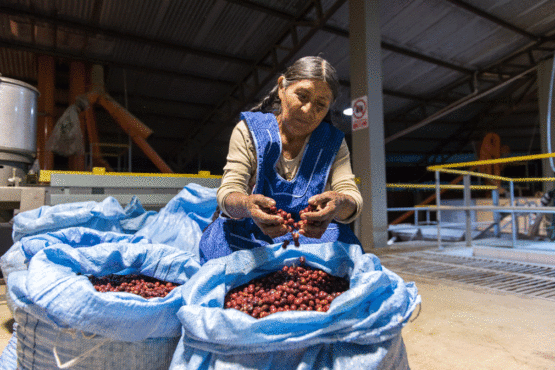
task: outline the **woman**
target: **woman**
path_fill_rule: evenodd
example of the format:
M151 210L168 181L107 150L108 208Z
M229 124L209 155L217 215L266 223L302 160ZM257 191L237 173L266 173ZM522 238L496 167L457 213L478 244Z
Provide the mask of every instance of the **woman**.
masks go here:
M200 242L201 263L236 251L290 240L289 229L281 215L271 211L272 206L287 211L299 222L299 243L317 243L337 241L353 244L361 244L347 225L361 213L362 198L354 180L350 163L350 157L343 133L324 120L338 92L338 82L335 71L329 63L320 57L305 57L298 60L279 77L276 85L262 101L249 112L243 113L231 136L229 151L222 181L217 195L219 207L223 213L205 231ZM312 206L312 211L301 213L308 205Z

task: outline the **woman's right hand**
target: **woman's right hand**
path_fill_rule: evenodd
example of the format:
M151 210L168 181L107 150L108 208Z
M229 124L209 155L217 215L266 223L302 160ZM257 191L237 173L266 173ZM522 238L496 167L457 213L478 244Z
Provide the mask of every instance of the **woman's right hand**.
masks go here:
M260 194L254 194L245 197L245 208L252 220L261 230L265 234L272 238L275 238L284 235L289 231L286 225L283 224L283 218L278 214L274 214L270 213L270 208L276 205L276 203L272 198L266 197Z

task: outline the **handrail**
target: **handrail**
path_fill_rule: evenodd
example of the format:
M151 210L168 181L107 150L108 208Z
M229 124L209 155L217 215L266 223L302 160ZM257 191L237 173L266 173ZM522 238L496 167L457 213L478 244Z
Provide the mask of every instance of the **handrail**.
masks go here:
M390 225L394 225L398 224L402 222L406 219L414 214L414 211L408 211L391 222ZM418 205L425 205L429 203L430 203L436 199L436 194L433 194L427 198L422 202ZM453 185L458 183L463 180L464 176L460 176L455 179L451 181L449 185ZM444 189L440 191L441 195L449 189ZM478 167L477 166L472 168L474 169Z
M531 178L512 178L504 176L499 176L475 172L473 171L477 166L491 164L508 163L551 158L555 157L555 153L548 153L546 154L541 154L484 160L428 166L427 170L436 172L436 193L439 198L440 191L439 173L447 173L456 174L467 177L468 179L472 176L509 182L510 207L500 207L504 210L508 210L512 215L512 240L513 248L516 244L516 237L517 233L516 229L515 214L519 209L513 206L514 202L514 182L551 182L555 181L555 177ZM438 246L441 247L440 220L440 211L450 209L440 205L438 200L436 208L438 220ZM541 207L542 210L536 208L535 213L553 213L552 207ZM454 170L453 168L467 167L473 166L472 170ZM459 210L464 210L469 211L477 208L455 207ZM498 213L500 209L491 208L491 210ZM469 217L467 213L467 226Z
M555 153L550 153L546 154L541 154L522 156L508 157L496 159L488 160L483 160L464 162L445 164L428 166L426 170L433 171L450 168L454 168L472 166L482 165L489 164L506 163L517 162L528 160L544 159L547 158L555 157Z
M429 184L419 184L397 183L393 183L389 184L385 184L387 188L398 188L403 189L407 188L422 189L435 189L437 185ZM470 188L472 190L493 190L497 189L497 186L491 185L471 185ZM451 185L444 184L439 186L442 189L449 189L464 190L464 185Z

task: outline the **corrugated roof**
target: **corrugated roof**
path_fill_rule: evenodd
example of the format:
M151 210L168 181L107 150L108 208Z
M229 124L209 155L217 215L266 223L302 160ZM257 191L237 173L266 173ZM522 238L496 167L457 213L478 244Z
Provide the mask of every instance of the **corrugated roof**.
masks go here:
M131 111L135 109L155 132L150 139L154 148L175 154L185 143L210 138L210 132L220 133L207 145L224 147L236 117L225 115L236 111L238 104L252 104L272 86L277 76L273 68L275 62L288 58L288 63L303 55L322 55L334 65L343 84L334 112L338 126L349 134L349 120L339 113L350 104L349 17L349 1L321 0L322 14L335 9L324 26L297 48L290 31L295 29L298 41L310 34L319 14L310 0L196 0L182 1L160 0L80 1L8 0L0 8L0 74L33 83L37 79L36 54L45 53L58 57L59 80L63 78L63 65L73 58L106 65L106 89L120 100L127 92ZM386 136L401 132L471 93L475 87L482 91L552 55L555 43L545 39L553 36L555 29L555 2L551 0L382 0L380 18ZM442 149L440 142L472 152L472 143L488 126L491 110L502 105L503 99L513 100L518 108L519 95L536 89L530 74L469 105L388 143L385 151L433 155ZM539 150L539 145L528 119L509 117L505 122L506 140L517 151ZM221 167L226 156L205 159ZM528 47L531 51L507 61L509 56ZM468 133L464 126L474 127L478 133ZM215 122L227 118L227 127ZM515 137L527 134L520 143ZM267 77L271 78L262 86L258 85ZM177 163L176 158L167 158L168 162ZM204 157L212 151L202 150Z

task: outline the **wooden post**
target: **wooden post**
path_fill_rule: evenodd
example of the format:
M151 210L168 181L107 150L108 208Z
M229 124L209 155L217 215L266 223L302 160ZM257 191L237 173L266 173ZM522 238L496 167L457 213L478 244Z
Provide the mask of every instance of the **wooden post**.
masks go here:
M38 81L38 89L40 93L38 101L37 136L37 156L39 160L40 169L47 170L52 170L54 166L54 156L52 152L45 149L46 143L54 127L55 103L54 99L55 83L55 59L51 56L41 55L37 57Z
M69 104L75 104L77 96L81 95L86 93L86 72L85 63L78 61L72 61L70 65L69 88ZM79 171L85 171L85 154L81 155L72 155L69 159L69 164L70 170ZM84 114L82 111L79 116L80 118L80 126L83 137L82 145L85 146L86 139L85 141L84 139L87 134L85 124Z

